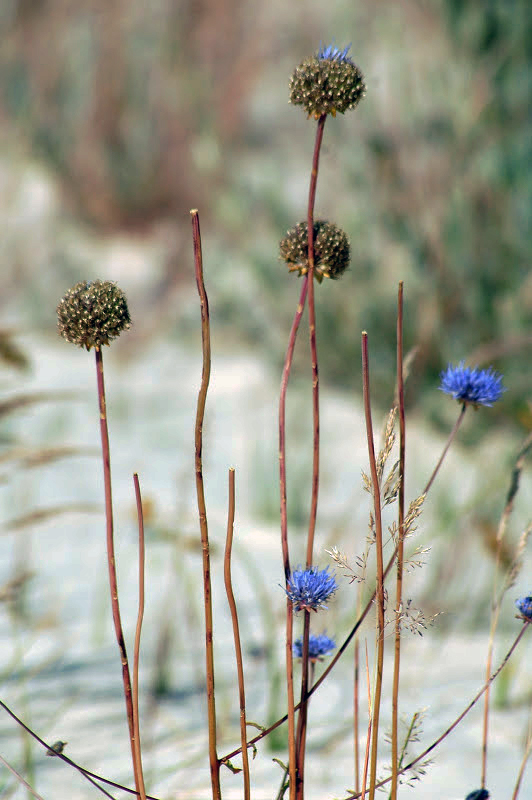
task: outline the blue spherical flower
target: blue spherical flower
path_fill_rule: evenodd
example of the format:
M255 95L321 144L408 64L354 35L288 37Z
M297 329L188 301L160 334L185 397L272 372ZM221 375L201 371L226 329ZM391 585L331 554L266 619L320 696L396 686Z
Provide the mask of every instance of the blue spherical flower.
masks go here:
M487 789L483 788L483 789L476 790L472 792L467 795L466 800L489 800L490 795Z
M348 52L351 47L351 43L342 50L335 47L332 43L327 46L323 46L320 41L320 47L317 56L318 59L323 60L335 61L340 62L353 63L351 59L348 55Z
M518 599L515 601L515 605L519 611L522 616L526 619L532 621L532 594Z
M491 367L487 369L464 367L464 360L456 366L448 365L447 369L442 372L440 390L451 395L462 404L471 404L477 407L481 405L486 406L491 406L498 400L506 389L502 384L502 376Z
M315 635L310 633L309 640L309 644L308 657L310 661L315 662L322 659L336 648L336 642L324 634ZM295 657L302 658L303 652L303 638L298 638L293 645L293 652Z
M285 591L288 597L293 603L295 611L306 610L312 610L316 611L320 608L326 608L325 603L338 587L334 576L328 573L329 567L321 571L316 567L311 567L303 570L299 569L293 571L288 581L288 587Z

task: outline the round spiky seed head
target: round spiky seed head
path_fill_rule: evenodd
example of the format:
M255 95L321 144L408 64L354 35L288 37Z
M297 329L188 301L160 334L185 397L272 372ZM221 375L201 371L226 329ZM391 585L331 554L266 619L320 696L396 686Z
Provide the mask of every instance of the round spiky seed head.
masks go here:
M314 237L314 275L320 284L324 277L334 279L338 279L348 267L350 259L350 245L347 235L336 225L325 220L316 220L313 225ZM294 228L290 229L280 243L280 258L286 262L290 271L297 271L299 275L305 275L309 270L308 257L308 223L304 221L297 224Z
M57 307L58 323L58 331L67 341L89 350L93 347L101 347L119 336L122 331L130 327L131 321L125 295L114 282L96 280L79 282L66 293Z
M327 47L321 47L317 55L303 61L295 70L290 81L290 103L297 105L302 105L309 116L316 119L325 114L335 115L354 108L365 95L366 89L362 73L347 54L349 47L340 50L331 45Z

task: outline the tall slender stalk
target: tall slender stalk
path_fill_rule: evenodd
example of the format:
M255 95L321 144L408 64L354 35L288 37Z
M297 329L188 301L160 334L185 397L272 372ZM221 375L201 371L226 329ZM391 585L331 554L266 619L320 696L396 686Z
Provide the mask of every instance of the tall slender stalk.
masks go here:
M286 395L292 364L297 334L303 313L308 289L309 277L307 273L303 279L298 305L293 320L282 374L279 404L279 453L281 545L286 585L290 576L290 563L288 539L287 506L286 451ZM290 800L295 800L296 774L296 744L295 721L295 708L293 678L293 607L291 602L287 597L286 618L285 655L286 671L288 720L288 741L290 796Z
M235 510L235 471L232 467L229 471L229 496L227 529L224 562L224 578L226 590L232 621L239 692L240 718L240 724L244 788L244 800L250 800L250 776L247 743L245 690L241 643L239 629L239 624L236 603L232 586L231 567L231 560Z
M376 570L376 595L377 617L376 627L377 647L376 679L373 706L372 738L369 799L374 800L377 764L379 720L382 688L384 639L384 578L382 528L380 490L375 454L370 399L370 389L367 332L362 332L362 357L364 404L370 471L372 482L375 524Z
M139 597L137 621L134 646L133 675L133 706L136 756L137 760L139 783L139 791L141 800L146 800L146 793L143 774L141 748L139 712L139 675L140 643L145 601L145 548L144 525L142 502L138 473L134 473L133 477L136 501L139 536Z
M404 527L405 484L405 419L404 396L403 355L403 282L400 282L398 292L397 335L397 398L399 414L399 478L398 503L398 535L396 588L394 665L392 699L392 720L391 753L392 779L390 796L391 800L396 800L398 784L398 708L400 665L402 593L403 575Z
M372 714L371 691L371 682L369 668L369 662L367 644L366 640L365 652L366 672L366 683L368 694L368 727L367 731L364 761L362 780L362 789L361 793L363 797L366 792L367 777L369 762L370 747L372 727Z
M114 532L109 441L104 379L103 356L101 347L95 346L95 354L102 451L105 501L107 554L112 613L116 637L120 653L122 668L122 675L134 775L136 790L140 792L139 766L137 762L132 694L129 666L122 626L119 605L116 569L114 545Z
M360 747L359 742L360 720L359 714L360 706L359 691L360 693L360 677L359 658L360 644L359 637L356 637L354 644L354 679L353 702L353 722L354 744L354 769L355 791L359 791L360 787Z
M196 281L200 300L202 336L202 376L198 397L195 430L195 469L197 498L202 549L204 596L205 631L206 682L209 738L209 756L212 794L213 800L221 800L220 776L220 762L217 755L213 636L212 590L211 586L209 541L202 466L202 453L203 441L202 436L206 399L210 376L211 355L210 346L210 329L208 300L203 279L202 251L198 210L190 211L192 222Z
M318 119L309 188L307 215L308 235L308 286L309 332L312 378L313 440L313 457L311 503L307 542L306 565L308 569L313 564L313 550L317 513L319 486L319 381L316 335L316 320L314 290L314 211L321 146L323 138L324 127L327 115L324 114ZM297 743L297 800L304 800L304 768L307 722L307 695L309 674L308 651L309 645L310 611L304 610L304 628L302 652L302 665L300 707L298 722Z

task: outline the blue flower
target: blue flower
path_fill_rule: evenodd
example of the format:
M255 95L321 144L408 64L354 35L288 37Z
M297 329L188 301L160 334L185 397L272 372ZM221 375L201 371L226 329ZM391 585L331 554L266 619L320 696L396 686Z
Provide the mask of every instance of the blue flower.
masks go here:
M348 54L351 44L347 46L342 50L335 47L332 43L325 47L320 43L320 47L317 56L318 59L323 60L335 61L340 62L353 63Z
M502 376L491 367L487 369L472 368L464 366L463 360L456 367L449 364L446 370L441 373L441 381L440 390L451 395L462 404L471 404L477 407L481 405L486 406L491 406L498 400L506 389L502 384Z
M532 594L518 599L515 601L515 605L521 614L523 618L532 621Z
M490 795L488 791L484 788L482 789L476 790L472 792L467 795L466 800L489 800Z
M336 644L334 640L323 634L318 635L310 634L309 639L309 644L308 657L310 661L315 662L322 659L336 648ZM302 658L303 652L303 638L298 638L293 645L293 652L295 657Z
M298 569L293 571L287 583L286 594L293 604L296 612L303 610L312 610L316 611L320 608L327 608L324 604L338 588L335 577L328 572L329 567L323 570L313 567L303 569Z

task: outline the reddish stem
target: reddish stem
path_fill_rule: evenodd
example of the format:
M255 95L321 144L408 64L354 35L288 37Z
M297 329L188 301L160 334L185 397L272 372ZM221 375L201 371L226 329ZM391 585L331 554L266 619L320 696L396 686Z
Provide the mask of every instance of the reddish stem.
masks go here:
M401 626L400 616L402 604L404 533L404 523L405 489L404 485L405 471L405 419L404 396L403 359L403 282L400 282L398 292L397 333L397 398L399 414L399 477L398 506L398 539L395 620L395 652L392 697L392 733L391 740L392 782L390 796L390 800L396 800L398 784L398 709L400 666Z
M244 787L244 800L250 800L250 778L248 752L246 742L247 737L246 720L245 687L241 645L237 607L232 586L231 567L231 559L234 527L235 505L235 471L233 467L229 471L229 492L228 515L226 542L224 561L224 580L232 621L239 692L240 716L240 723L242 754Z
M106 536L109 580L113 621L122 665L122 675L132 758L136 789L139 793L140 781L136 753L134 719L131 682L128 660L121 620L119 605L116 569L114 545L114 530L111 479L110 453L105 392L103 361L102 349L98 345L95 349L96 369L98 394L103 466L106 522Z
M377 627L377 666L372 723L372 736L369 799L374 800L377 763L379 722L383 672L384 620L384 579L382 529L380 489L375 453L372 423L370 395L369 366L367 332L362 332L362 357L364 405L370 469L374 508L376 560L377 564L376 585Z
M139 781L139 791L141 800L146 800L146 795L142 765L139 712L139 675L140 643L145 601L145 545L143 511L140 487L138 475L136 472L133 477L136 501L139 536L139 597L138 612L134 646L133 677L133 704L135 739L135 747Z

